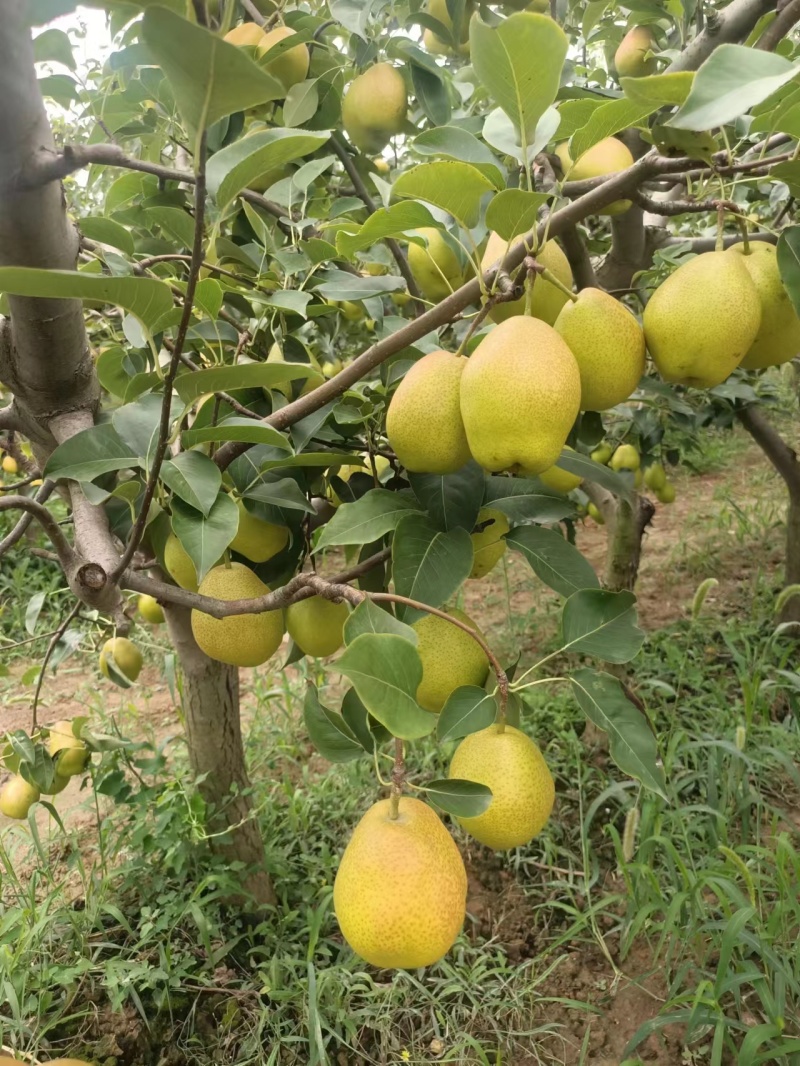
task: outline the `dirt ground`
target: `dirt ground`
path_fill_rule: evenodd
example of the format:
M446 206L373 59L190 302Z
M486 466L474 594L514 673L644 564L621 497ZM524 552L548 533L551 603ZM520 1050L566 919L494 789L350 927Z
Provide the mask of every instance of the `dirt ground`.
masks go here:
M761 497L753 488L753 472L765 466L757 453L747 453L734 472L679 480L676 504L659 508L647 533L637 591L641 624L651 630L687 616L696 588L707 577L717 577L719 585L708 598L708 609L724 615L734 611L746 613L756 579L775 580L783 552L782 533L764 516ZM540 1049L543 1062L577 1063L589 1031L585 1062L594 1066L617 1066L628 1041L643 1023L656 1015L666 995L662 976L643 947L620 961L618 944L610 933L604 940L607 956L596 942L572 945L536 989L537 1001L544 1004L542 1019L559 1024L559 1037L547 1036ZM87 658L75 656L45 682L38 720L45 723L89 713L99 698L116 717L124 735L158 742L180 732L179 717L167 684L157 666L147 665L135 690L135 708L129 694L105 685L101 689ZM536 955L535 930L527 900L514 874L486 853L465 856L469 870L468 927L475 936L497 938L513 962ZM508 555L505 585L473 583L466 600L489 633L514 618L524 634L526 617L546 611L555 618L556 595L532 584L530 571L520 556ZM97 814L91 794L75 778L58 799L58 810L66 825L77 831L91 852ZM0 699L4 699L3 731L30 727L30 687L19 684L27 664L17 663L0 683ZM680 1032L668 1029L659 1039L652 1037L636 1051L642 1061L660 1066L674 1066L683 1060ZM119 1017L110 1025L116 1050L109 1051L123 1062L140 1061L142 1032L137 1018ZM757 544L739 526L720 522L725 497L733 494L761 518ZM604 566L606 531L589 521L579 532L578 545L600 574ZM254 710L250 672L242 671L243 713L246 718ZM53 827L46 808L38 807L37 822L44 838ZM533 1060L520 1059L513 1066L533 1066ZM774 484L763 499L777 497ZM10 823L0 815L0 833ZM14 848L14 833L5 837Z

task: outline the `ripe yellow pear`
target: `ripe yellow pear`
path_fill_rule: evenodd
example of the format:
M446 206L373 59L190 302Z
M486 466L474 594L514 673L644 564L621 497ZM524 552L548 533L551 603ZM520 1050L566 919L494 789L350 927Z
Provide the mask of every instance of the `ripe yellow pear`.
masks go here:
M566 179L570 181L580 181L622 171L633 165L634 159L630 151L622 141L615 137L609 137L600 141L585 152L573 163L568 150L568 144L564 142L556 147L556 153L561 161ZM626 199L614 202L601 210L599 214L610 216L621 214L630 208L632 202Z
M654 56L646 57L648 52L652 51L656 46L655 37L651 28L647 26L636 26L629 30L618 47L614 57L614 64L618 77L641 77L657 73L658 63Z
M462 928L466 907L467 878L461 854L441 820L430 807L418 799L401 796L397 819L390 818L390 799L376 802L359 821L345 850L334 883L334 908L342 933L353 950L366 961L381 968L414 969L437 962L452 946Z
M230 545L231 549L253 562L260 563L267 561L281 552L289 542L289 528L266 521L250 513L245 506L243 500L239 498L237 505L239 516L239 523L236 535Z
M557 464L538 474L539 478L545 486L555 491L566 494L575 489L582 483L583 478L566 470L561 468ZM574 451L570 447L569 451Z
M112 660L119 671L132 682L136 681L140 673L143 662L141 652L131 641L123 637L115 637L106 641L101 650L99 658L99 665L104 677L111 678L108 663L108 659Z
M698 255L674 271L653 294L645 308L643 322L647 346L659 372L666 381L701 388L711 388L724 382L746 355L757 336L761 322L761 308L757 290L742 256L721 251L714 251Z
M460 410L460 380L468 360L449 352L437 351L423 356L409 370L393 395L386 417L386 430L389 443L401 464L409 471L449 475L469 462L470 454Z
M441 38L430 29L425 29L423 36L423 47L432 54L453 54L453 49L448 41ZM438 20L453 35L453 22L447 7L447 0L429 0L425 11ZM460 37L457 49L457 53L461 55L470 55L469 30L469 21L471 14L472 5L468 0L465 9L460 28Z
M198 588L197 575L195 565L175 534L171 532L166 540L163 553L165 569L179 587L191 591L196 592Z
M576 301L570 301L562 308L554 327L570 348L578 364L581 380L581 409L585 411L606 411L628 399L637 387L645 369L645 341L643 329L631 311L607 293L597 288L585 288L579 293Z
M284 51L272 58L266 57L263 61L264 69L281 83L287 92L296 84L305 80L308 73L310 58L308 48L304 42ZM262 57L285 39L295 36L297 32L286 26L278 26L264 34L258 46L258 56Z
M489 471L498 472L518 466L526 473L535 475L555 464L578 414L580 406L580 373L574 357L565 343L552 327L532 317L518 316L499 324L482 340L470 357L461 380L461 410L470 451L479 464Z
M532 304L532 315L550 325L554 324L561 310L570 299L565 293L542 277L537 277L533 285ZM555 240L549 240L535 255L536 260L555 275L568 288L572 288L574 280L572 272L565 254ZM489 237L481 262L481 270L485 271L506 254L507 242L493 231ZM489 317L494 321L499 323L513 316L522 315L525 309L525 297L518 300L499 303L492 308ZM516 240L512 243L516 245L520 242Z
M195 640L202 651L212 659L240 667L258 666L271 657L281 644L283 633L283 616L281 611L276 610L253 614L232 615L219 620L196 609L191 614L191 624ZM221 565L211 569L201 583L198 591L203 595L222 600L251 599L266 595L270 590L251 569L239 563L233 563L228 567Z
M263 29L256 22L244 22L232 28L225 36L224 40L231 44L241 48L251 49L257 52L263 51L262 44L263 39L266 35Z
M163 623L165 619L163 610L158 602L154 597L144 594L139 596L137 603L138 612L145 621L153 625L158 625Z
M529 843L543 828L551 814L555 797L554 782L546 762L536 744L522 731L507 725L502 733L497 724L464 737L454 753L449 770L449 778L470 780L488 786L492 792L491 803L481 815L457 819L463 828L480 842L496 850L505 850Z
M500 510L484 506L478 513L476 524L480 531L471 533L473 548L473 565L469 576L474 579L483 578L496 566L506 551L507 546L504 538L510 527L508 517Z
M740 364L744 369L755 370L787 362L800 352L800 320L782 282L777 262L777 249L772 245L759 241L750 243L749 255L744 253L744 245L740 243L733 245L726 254L740 256L755 286L759 298L762 314L760 327L750 348Z
M408 261L412 274L423 297L434 302L440 302L464 283L464 271L457 255L440 230L433 227L423 227L417 231L418 235L426 239L427 247L413 243L408 244Z
M287 630L290 636L306 655L322 658L332 655L341 647L344 641L343 628L350 612L347 602L336 603L320 596L314 596L291 604L286 613Z
M0 790L0 813L9 818L20 820L27 817L30 807L40 799L40 793L38 789L29 783L20 775L16 774L7 781Z
M422 663L423 675L416 694L417 702L424 708L433 713L439 713L449 697L456 688L468 685L483 686L489 669L489 662L482 648L468 633L446 620L431 614L427 614L413 625L418 637L417 649ZM474 622L462 611L449 608L448 613L481 634Z
M342 119L344 128L352 144L361 151L372 154L382 151L392 137L403 129L407 113L407 97L405 81L400 71L388 63L377 63L355 78L345 93L342 103Z
M14 474L18 473L18 464L16 460L13 456L6 454L2 460L2 470L7 473Z
M50 727L47 745L49 754L56 760L56 771L58 777L70 777L82 773L86 765L88 750L84 741L73 733L72 722L68 720L60 720Z
M631 444L623 444L616 449L611 458L608 465L615 471L627 470L632 471L638 471L641 463L640 455L636 447Z

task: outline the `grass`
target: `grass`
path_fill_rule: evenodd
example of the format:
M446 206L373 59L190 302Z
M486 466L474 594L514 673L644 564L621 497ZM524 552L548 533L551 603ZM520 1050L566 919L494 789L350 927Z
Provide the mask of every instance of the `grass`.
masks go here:
M62 1053L119 1063L353 1064L447 1063L524 1066L647 1060L661 1064L800 1063L800 773L800 684L794 643L774 631L772 581L757 581L748 616L715 617L709 600L697 620L684 620L649 635L630 677L658 730L668 783L667 801L644 793L616 772L604 751L586 748L581 715L568 693L553 685L528 690L526 726L542 746L557 782L557 811L542 836L529 847L495 857L454 829L471 871L470 919L452 954L424 973L383 974L361 964L340 941L331 905L333 876L348 833L377 794L369 761L330 768L311 756L300 714L302 677L260 672L256 674L247 740L255 803L280 901L278 911L254 920L230 911L223 902L238 873L221 865L204 847L203 804L192 791L182 747L151 736L133 758L140 781L127 772L123 753L108 753L94 773L97 788L114 800L104 817L85 821L44 837L16 827L3 835L0 853L0 1046L45 1060ZM525 611L525 638L547 653L552 632L550 601L542 598ZM427 778L445 773L449 753L425 741L412 747L411 768ZM131 689L111 709L132 735L143 735L131 709L138 696ZM756 514L736 535L747 550L773 522ZM502 646L514 644L523 614L519 612L490 635ZM708 545L719 540L725 527L712 511L703 529ZM105 689L94 696L90 712L101 719L108 711ZM487 596L503 600L501 578Z

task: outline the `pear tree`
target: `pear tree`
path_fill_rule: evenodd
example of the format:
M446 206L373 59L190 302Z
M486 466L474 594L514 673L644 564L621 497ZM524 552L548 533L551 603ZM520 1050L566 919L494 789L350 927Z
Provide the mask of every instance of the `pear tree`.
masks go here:
M642 327L642 278L672 247L696 253L705 236L673 233L651 221L712 218L722 243L776 230L744 215L738 202L792 182L796 144L794 30L800 5L744 0L679 13L610 4L384 0L287 3L265 16L251 0L90 0L108 16L104 55L79 71L69 30L72 0L0 0L0 294L0 379L9 396L0 416L5 475L0 559L26 549L24 535L34 522L49 540L46 564L61 568L73 599L42 660L29 733L6 738L17 784L7 806L18 812L56 787L62 751L47 752L48 726L37 721L37 698L80 610L90 613L108 683L135 684L140 669L132 604L144 596L148 624L164 615L178 664L187 742L215 847L243 868L243 891L258 903L274 901L267 855L250 799L239 711L239 669L335 655L325 670L345 688L340 707L309 685L303 720L312 742L332 763L370 757L387 772L383 819L426 825L411 788L493 846L514 847L541 832L553 803L552 779L539 749L524 733L525 696L534 685L567 685L591 723L608 733L611 758L646 789L664 792L658 744L645 711L618 675L641 647L631 569L613 563L638 544L652 505L636 490L639 451L655 456L663 408L714 386L699 372L674 373L675 339L730 374L756 340L759 296L736 252L725 262L741 281L738 329L666 311ZM470 582L483 581L507 551L530 567L531 590L551 589L561 600L559 660L503 662L477 616L458 607ZM611 568L603 583L573 542L584 492L613 528ZM460 742L449 778L431 782L414 775L414 745ZM84 722L70 727L82 764L107 744ZM355 886L336 904L344 929L362 935ZM624 449L608 465L591 457L609 436ZM448 891L461 894L466 883L450 850ZM720 295L711 271L683 291ZM800 293L797 275L781 266L781 282L794 302ZM444 920L438 942L445 951L459 929ZM510 790L501 770L511 759L521 787ZM714 352L704 354L697 327L711 334ZM405 943L394 965L420 956Z

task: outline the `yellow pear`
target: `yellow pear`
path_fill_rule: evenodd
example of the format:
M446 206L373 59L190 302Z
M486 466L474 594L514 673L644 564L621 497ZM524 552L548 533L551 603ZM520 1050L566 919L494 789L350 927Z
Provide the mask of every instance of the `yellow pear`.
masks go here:
M137 603L138 612L145 621L153 625L158 625L164 622L165 618L163 610L158 602L154 597L144 594L139 596Z
M99 664L102 673L107 679L111 677L107 660L112 660L119 671L131 681L135 682L140 673L143 662L141 652L131 641L123 637L115 637L106 641L100 653Z
M352 144L361 151L372 154L382 151L392 137L403 129L407 113L407 97L405 81L400 71L388 63L377 63L355 78L345 93L342 103L342 119L344 128Z
M13 456L6 454L2 460L2 470L7 473L14 474L18 473L18 464L16 460Z
M27 818L30 807L40 799L40 792L35 786L30 784L20 775L16 774L7 781L0 790L0 813L9 818L20 820Z
M568 295L539 275L534 281L531 307L532 315L550 325L554 324L562 308L569 300ZM573 275L565 254L555 240L550 240L534 255L538 262L550 271L569 289L573 286ZM484 272L506 254L507 242L496 233L491 233L482 257L481 268ZM525 309L525 297L515 301L502 302L493 306L489 316L492 320L499 323L513 316L522 315ZM514 246L521 242L515 239Z
M243 499L238 499L239 522L236 535L230 545L231 549L253 562L262 563L279 554L289 542L289 529L285 526L278 525L264 520L250 513L245 506Z
M638 471L641 463L640 455L636 447L630 444L622 444L614 452L609 462L609 467L615 471L627 470L632 471Z
M424 227L416 231L418 235L426 239L427 247L409 242L408 251L408 260L410 269L422 296L433 302L440 302L464 283L464 271L456 253L440 230L433 227Z
M170 576L179 587L196 593L198 587L197 576L195 565L175 534L171 531L165 543L163 554L165 568Z
M607 293L597 288L585 288L579 293L576 301L570 301L562 308L554 327L570 348L578 364L581 380L581 409L587 411L605 411L628 399L637 387L645 369L645 341L643 329L631 311Z
M634 159L630 151L622 141L615 137L609 137L600 141L585 152L573 164L566 141L556 147L556 153L561 161L566 179L570 181L580 181L602 176L624 170L633 165ZM623 213L631 207L631 200L621 200L614 202L601 210L599 214L611 216Z
M56 772L58 777L70 777L82 773L86 765L88 750L84 741L73 733L72 722L68 720L60 720L50 727L47 744L48 752L55 761Z
M287 630L290 636L306 655L322 658L332 655L341 647L344 641L343 628L351 610L346 602L337 603L319 596L313 596L291 604L286 613Z
M401 796L396 820L390 817L390 800L384 799L374 804L358 823L345 850L334 883L334 908L342 933L353 950L366 961L381 968L414 969L437 962L453 945L462 927L466 908L467 876L460 853L444 825L433 809L418 799Z
M444 619L431 614L427 614L413 625L418 637L417 649L422 663L423 675L416 694L417 702L424 708L433 713L440 712L449 697L456 688L468 685L483 686L489 669L489 662L482 648L468 633ZM474 622L462 611L449 608L448 613L481 634Z
M518 466L526 473L535 475L555 464L578 414L580 406L580 372L571 351L552 327L532 317L516 316L495 327L480 343L470 357L461 380L461 410L470 450L477 462L487 470L495 472Z
M750 254L744 254L744 244L738 243L732 246L727 254L740 256L748 271L758 293L762 314L760 327L752 344L740 365L743 369L754 370L787 362L800 352L800 320L782 282L777 262L777 251L775 247L762 241L750 242Z
M510 527L508 517L500 510L484 506L478 513L476 524L480 531L471 533L473 548L473 565L469 576L474 579L483 578L496 566L506 551L507 546L504 538Z
M614 57L614 64L618 77L641 77L656 74L658 66L657 60L652 56L646 57L648 52L652 51L656 46L655 37L651 28L647 26L636 26L629 30L618 47Z
M253 22L244 22L232 28L225 36L224 40L231 44L241 48L252 49L257 52L264 50L261 46L265 33L261 26Z
M524 733L508 724L501 733L497 723L464 738L454 752L449 771L449 778L470 780L487 786L492 792L491 803L481 815L457 818L463 828L480 842L496 850L505 850L529 843L543 828L551 814L555 797L554 782L546 762L536 744Z
M453 22L447 7L447 0L429 0L425 11L439 21L453 35ZM441 38L429 29L425 29L422 44L427 51L433 54L453 54L453 49L448 41ZM461 55L470 55L469 30L469 22L472 11L472 3L467 0L461 24L461 30L457 53Z
M746 355L757 336L761 322L761 308L757 290L742 256L721 251L700 254L679 267L654 292L645 308L643 322L647 346L655 364L665 381L701 388L711 388L724 382Z
M255 614L240 614L218 619L194 609L190 618L195 640L202 651L212 659L240 667L259 666L273 655L280 645L283 637L283 615L279 609ZM253 599L267 594L270 590L251 569L239 563L233 563L228 567L221 565L213 568L200 583L199 592L203 595L222 600Z
M281 83L287 92L296 84L305 80L308 73L310 58L308 49L305 43L301 43L282 52L271 59L268 57L263 61L264 69ZM286 39L296 35L296 31L286 26L278 26L264 34L258 46L258 57L264 57L266 53Z
M389 443L401 464L409 471L436 474L454 473L469 461L470 455L460 409L460 382L467 360L450 352L436 351L422 357L409 370L392 397L386 417L386 430Z
M560 468L557 464L541 472L538 476L543 484L554 491L566 494L575 489L582 483L583 478L568 471ZM573 451L570 447L568 450Z

